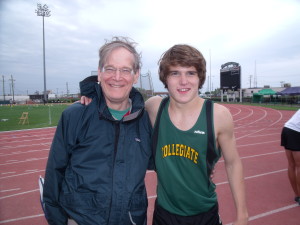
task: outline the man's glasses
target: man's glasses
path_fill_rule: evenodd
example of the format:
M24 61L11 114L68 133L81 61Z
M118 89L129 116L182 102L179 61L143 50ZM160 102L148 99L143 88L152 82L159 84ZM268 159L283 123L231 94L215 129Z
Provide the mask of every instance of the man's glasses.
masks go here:
M132 69L128 68L119 68L119 69L112 67L106 67L102 69L102 73L103 72L107 75L111 76L115 76L117 72L117 70L119 71L120 75L126 77L124 76L129 76L134 75L134 71Z

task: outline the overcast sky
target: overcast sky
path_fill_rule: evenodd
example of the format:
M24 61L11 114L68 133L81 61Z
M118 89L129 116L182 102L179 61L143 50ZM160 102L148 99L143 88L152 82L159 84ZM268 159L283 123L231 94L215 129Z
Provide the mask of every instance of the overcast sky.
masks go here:
M6 95L10 92L11 74L14 80L15 94L32 94L36 91L42 93L44 89L43 70L43 34L42 17L36 15L37 3L47 4L51 12L51 16L45 18L46 67L47 89L59 94L66 93L68 88L71 94L79 91L78 82L97 70L98 58L98 49L106 40L116 36L126 36L132 38L139 44L138 49L142 54L142 73L151 73L155 91L165 91L164 87L157 78L157 62L163 52L175 44L189 44L199 49L207 59L207 75L211 75L211 85L213 89L220 87L220 71L221 65L227 62L238 62L242 68L242 87L247 88L254 85L254 75L256 74L258 88L268 84L272 87L279 87L282 82L289 83L293 86L300 86L300 0L184 0L71 0L45 0L41 1L31 0L0 0L0 64L1 86L0 95L3 95L3 75ZM202 90L206 91L208 87L206 82Z

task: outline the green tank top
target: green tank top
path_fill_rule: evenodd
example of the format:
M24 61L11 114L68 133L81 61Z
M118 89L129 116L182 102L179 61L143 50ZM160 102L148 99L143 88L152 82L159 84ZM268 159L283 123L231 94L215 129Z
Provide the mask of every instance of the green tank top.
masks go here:
M213 140L215 140L213 126L212 127L212 132L208 134L207 130L206 113L206 104L203 104L202 110L196 123L190 130L184 131L177 129L170 120L168 112L169 103L168 101L162 112L158 131L159 133L157 143L155 159L158 182L157 191L157 203L166 210L174 214L185 216L195 215L209 210L216 204L217 200L215 189L215 185L210 179L210 175L207 171L207 163L208 135L213 135ZM211 167L213 167L220 157L220 150L215 148L215 142L212 149L216 154Z

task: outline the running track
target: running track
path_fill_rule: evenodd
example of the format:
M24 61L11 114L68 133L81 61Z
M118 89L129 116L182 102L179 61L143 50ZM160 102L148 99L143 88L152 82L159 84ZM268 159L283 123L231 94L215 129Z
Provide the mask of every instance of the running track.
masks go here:
M250 220L249 225L293 225L300 224L300 206L293 202L294 195L287 177L287 162L284 150L280 145L280 135L283 125L292 115L295 111L281 111L260 107L226 104L234 119L238 151L243 162L247 195L247 201ZM55 128L38 129L8 132L0 132L0 224L15 225L47 225L41 208L39 200L38 179L39 175L44 175L47 158ZM236 216L232 199L224 168L224 162L221 158L217 165L214 180L217 185L217 190L220 207L220 214L224 224L231 224ZM156 176L154 172L147 171L146 182L148 190L149 207L148 212L148 224L150 225L155 197Z

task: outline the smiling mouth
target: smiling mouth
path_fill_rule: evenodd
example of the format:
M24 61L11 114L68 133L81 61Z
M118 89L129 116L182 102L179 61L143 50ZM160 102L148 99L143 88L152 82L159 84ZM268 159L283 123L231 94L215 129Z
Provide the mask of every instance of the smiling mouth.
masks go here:
M187 88L181 88L183 89L178 89L179 92L186 92L190 90Z
M124 86L122 85L118 85L110 84L110 86L114 88L119 88Z

